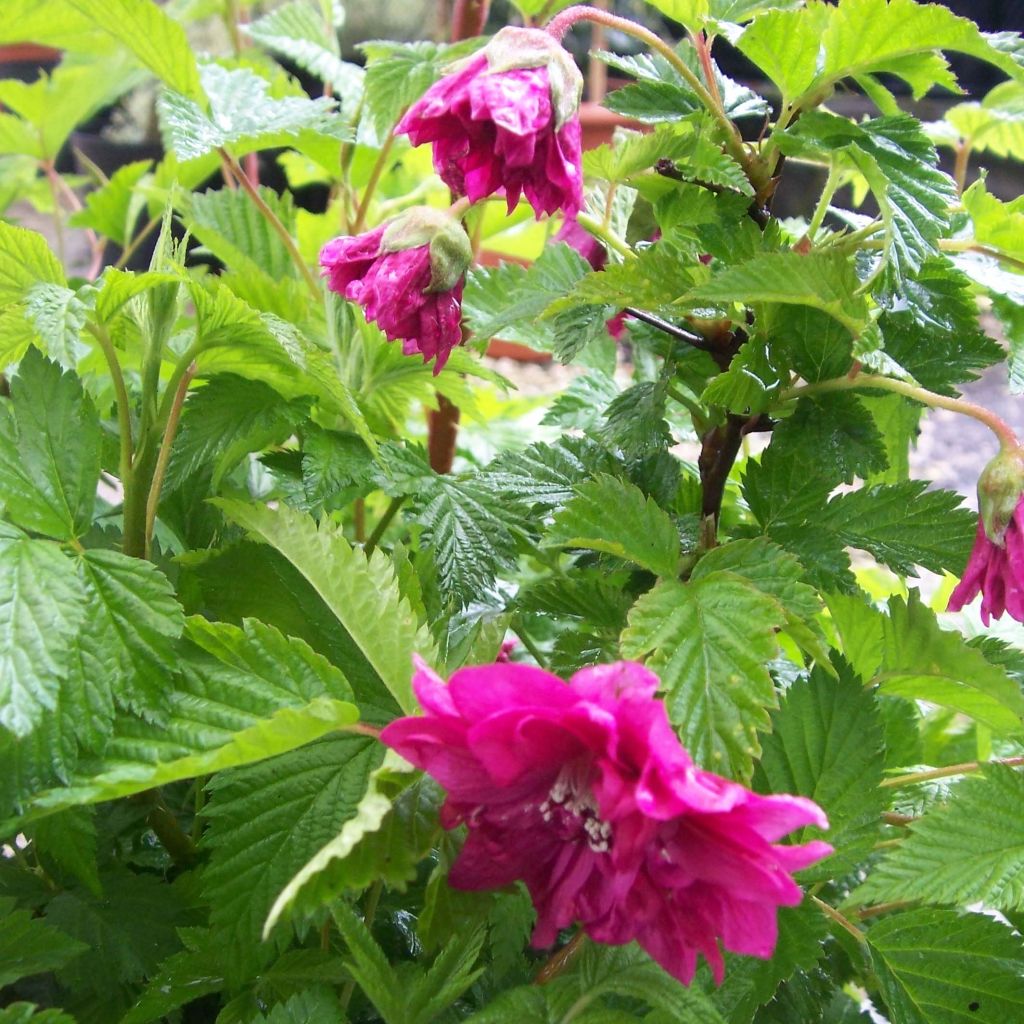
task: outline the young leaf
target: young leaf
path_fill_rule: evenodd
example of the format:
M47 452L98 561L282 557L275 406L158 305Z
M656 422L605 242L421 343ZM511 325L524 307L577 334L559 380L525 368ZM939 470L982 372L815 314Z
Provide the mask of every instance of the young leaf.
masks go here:
M47 864L54 864L83 883L90 892L98 895L101 891L97 862L97 834L92 811L87 808L74 808L49 816L34 823L28 831L31 838L35 854Z
M961 914L947 910L916 910L894 914L874 924L867 934L870 959L892 1018L904 1024L959 1024L973 1020L985 1024L1004 1024L1024 1014L1024 981L1019 968L1022 953L1020 937L989 916L977 913Z
M347 133L334 112L334 100L322 97L315 100L294 96L274 98L270 95L268 82L246 67L227 69L217 64L206 64L201 71L203 87L209 98L209 114L192 96L175 91L164 91L158 103L161 130L165 147L183 161L192 160L223 146L230 146L236 154L263 148L293 144L297 135L306 130L321 132L338 139Z
M979 179L963 193L962 201L972 221L976 241L1018 261L1024 260L1024 241L1020 238L1024 232L1024 205L1020 197L1008 203L1004 203L986 191L984 179Z
M1007 911L1024 909L1024 826L1016 811L1024 797L1024 774L1007 767L992 765L980 776L967 777L954 788L948 804L932 810L911 824L909 837L876 865L854 897L859 903L910 900L965 906L976 903Z
M69 220L72 226L92 229L98 234L123 247L132 233L141 205L135 191L152 166L152 160L140 160L120 166L105 184L88 192L84 199L84 208L75 212Z
M284 1002L273 1007L269 1014L251 1023L258 1024L260 1020L270 1024L326 1024L346 1024L347 1019L336 995L327 989L319 987L299 992Z
M575 497L557 515L544 543L568 547L582 547L605 552L647 568L656 575L668 578L676 576L679 568L680 547L678 530L669 515L634 485L607 475L601 475L578 486Z
M170 88L194 100L202 100L203 94L196 59L183 28L156 4L137 0L65 0L68 5L87 17L102 31L111 35Z
M22 978L58 969L86 951L88 947L46 921L35 918L27 911L14 909L14 900L4 896L0 901L0 989Z
M278 510L221 499L216 502L229 518L285 556L317 590L402 709L408 712L415 706L411 695L412 654L419 653L429 660L435 654L428 633L419 627L409 605L399 597L391 565L380 551L375 551L368 561L361 551L351 548L339 529L326 520L318 526L311 518L281 506Z
M66 282L62 267L41 234L0 221L0 307L23 301L31 288L41 283L46 283L64 286Z
M15 1002L0 1010L0 1024L77 1024L72 1018L60 1010L48 1009L41 1010L33 1004L22 1002Z
M346 943L351 960L345 964L348 971L387 1024L404 1024L408 1021L407 1002L410 994L400 980L384 952L374 938L366 923L359 918L347 903L339 901L330 909L333 919Z
M882 727L874 698L845 666L834 679L817 667L807 679L797 680L782 698L779 709L772 714L772 731L762 739L763 754L756 777L763 792L792 793L812 798L827 813L830 827L826 838L836 849L835 855L801 875L809 880L830 879L851 870L870 853L880 834L881 814L888 806L887 792L879 787L882 777Z
M310 858L340 830L344 822L353 815L381 756L379 744L360 736L333 736L270 760L219 774L211 783L211 795L205 811L212 821L206 839L211 858L203 874L203 890L211 904L211 922L215 938L225 949L229 976L238 976L260 959L258 943L267 914L279 893Z
M775 691L766 665L777 653L775 630L785 623L785 613L779 603L733 572L719 571L687 584L665 579L637 601L629 615L629 623L621 638L623 657L641 659L661 678L668 715L678 727L684 744L698 762L712 770L740 777L749 777L754 758L761 752L756 732L769 728L768 710L776 704Z

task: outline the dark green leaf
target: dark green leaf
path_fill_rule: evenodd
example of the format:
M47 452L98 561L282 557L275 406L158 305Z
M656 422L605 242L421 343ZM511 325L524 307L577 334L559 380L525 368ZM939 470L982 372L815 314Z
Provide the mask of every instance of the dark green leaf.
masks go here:
M21 978L56 970L87 951L87 946L49 922L34 918L29 911L14 909L14 900L5 897L0 900L0 989Z

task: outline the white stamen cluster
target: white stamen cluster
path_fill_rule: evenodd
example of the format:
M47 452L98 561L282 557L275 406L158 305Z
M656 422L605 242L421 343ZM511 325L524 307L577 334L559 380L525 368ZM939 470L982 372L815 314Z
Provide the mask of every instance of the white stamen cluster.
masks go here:
M561 810L580 820L587 837L587 843L591 850L600 853L609 852L612 830L610 824L600 819L595 801L589 790L585 788L580 791L562 774L552 786L547 798L538 808L544 821L549 822L553 821L557 810Z

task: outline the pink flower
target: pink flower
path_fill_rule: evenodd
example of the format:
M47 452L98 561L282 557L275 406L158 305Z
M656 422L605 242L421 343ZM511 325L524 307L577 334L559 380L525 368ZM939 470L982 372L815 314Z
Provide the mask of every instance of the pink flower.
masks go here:
M568 54L552 36L540 29L504 28L482 50L432 86L407 112L396 128L396 134L408 134L413 144L434 143L433 160L437 173L456 195L466 195L474 203L503 189L511 213L523 193L538 213L577 212L582 204L581 132L577 113L583 78Z
M340 237L327 243L320 252L321 267L331 289L363 307L367 320L376 322L389 340L402 340L404 355L421 354L425 362L435 358L434 375L440 372L454 347L462 342L461 307L464 274L472 255L463 228L445 214L418 208L389 224L357 236Z
M987 534L983 520L979 519L975 543L962 578L952 593L947 607L949 611L958 611L982 593L981 617L986 626L992 618L1000 618L1007 610L1012 618L1024 623L1024 498L1018 502L1000 543L993 542Z
M522 879L539 913L532 944L547 947L576 919L594 940L612 945L636 941L671 974L689 984L700 952L707 958L719 982L724 969L721 948L767 959L776 947L776 907L799 904L803 894L790 875L830 854L829 844L777 845L775 840L804 825L828 826L822 810L810 800L792 795L764 796L696 767L671 728L663 704L653 696L659 680L641 665L626 662L583 669L567 683L539 669L517 664L495 664L456 671L447 685L420 661L412 685L427 714L395 720L383 730L381 740L436 779L448 792L440 817L446 829L466 824L469 836L449 875L453 887L471 890L494 889Z
M554 236L552 241L565 243L575 249L590 265L595 270L602 270L607 262L607 254L605 248L592 234L581 227L575 217L566 217L560 229Z
M986 626L992 617L1000 618L1007 610L1015 620L1024 622L1024 493L1024 454L1019 447L1005 447L986 466L978 478L978 492L980 514L975 542L961 581L951 594L947 607L948 611L959 611L981 592L982 596L981 617Z

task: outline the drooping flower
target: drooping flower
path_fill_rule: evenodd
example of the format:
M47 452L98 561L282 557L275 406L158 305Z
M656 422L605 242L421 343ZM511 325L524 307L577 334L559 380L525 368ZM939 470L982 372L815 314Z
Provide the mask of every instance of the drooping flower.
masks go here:
M962 578L950 597L947 610L958 611L982 593L981 617L985 625L1007 612L1016 620L1024 622L1024 453L1019 449L1004 449L983 470L978 483L980 515L975 542Z
M552 240L562 242L571 246L589 263L594 270L603 270L607 262L607 253L603 245L591 234L580 225L575 217L566 217L561 227ZM621 341L625 333L625 325L626 313L620 311L606 321L606 327L609 334L616 342Z
M523 193L538 213L577 212L582 204L581 135L578 113L583 78L570 56L551 34L539 29L508 27L501 29L481 51L456 66L451 73L437 82L409 109L396 128L396 134L407 134L414 145L432 143L434 168L453 192L476 202L503 189L511 213Z
M610 945L636 941L669 972L686 984L693 978L699 952L707 958L719 982L724 970L721 948L767 959L776 947L776 908L800 903L802 893L790 874L827 856L832 848L822 841L780 846L775 840L804 825L828 826L822 810L807 798L785 795L763 796L695 766L671 728L663 703L654 697L659 679L639 664L626 662L583 669L567 683L537 668L507 662L458 670L447 685L420 661L412 684L426 715L397 719L384 729L380 739L436 779L447 792L440 819L447 829L466 824L469 836L448 877L453 887L481 891L523 880L538 912L532 943L540 948L554 943L559 930L578 920L591 938Z
M472 257L471 245L461 224L445 212L418 206L385 225L357 236L342 236L327 243L320 252L321 267L330 289L363 306L367 320L376 322L389 340L402 340L405 355L422 354L425 363L434 357L435 376L444 366L452 349L462 341L461 306L464 274Z

